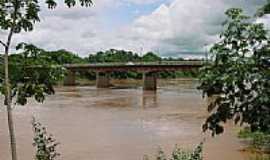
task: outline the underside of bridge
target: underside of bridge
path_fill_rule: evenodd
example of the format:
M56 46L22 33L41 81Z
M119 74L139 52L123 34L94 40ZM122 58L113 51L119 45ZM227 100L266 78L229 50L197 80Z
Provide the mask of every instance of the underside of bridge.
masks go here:
M157 88L157 73L153 72L147 72L143 74L143 89L146 90L156 90Z
M174 62L168 61L170 62L163 61L165 62L152 63L154 62L135 64L137 63L127 64L115 64L111 63L97 64L80 64L64 65L68 71L64 81L64 85L76 85L75 80L76 72L79 71L88 71L90 70L96 72L96 87L99 88L108 88L111 86L110 81L110 73L116 71L132 71L139 72L143 73L143 89L146 90L156 90L157 88L157 73L164 71L165 71L188 70L201 68L204 62L202 61L180 61Z
M99 88L109 88L111 86L110 81L110 73L108 72L96 72L96 87Z
M157 73L153 72L147 72L143 73L143 89L146 90L156 90L157 88ZM96 87L99 88L108 88L112 86L110 82L110 72L96 72ZM68 70L68 71L65 77L64 81L64 85L67 86L75 86L76 84L76 72L74 71Z
M76 80L75 82L76 77L75 73L76 75L76 72L71 70L67 70L66 77L65 75L64 81L64 85L67 86L72 86L76 85Z

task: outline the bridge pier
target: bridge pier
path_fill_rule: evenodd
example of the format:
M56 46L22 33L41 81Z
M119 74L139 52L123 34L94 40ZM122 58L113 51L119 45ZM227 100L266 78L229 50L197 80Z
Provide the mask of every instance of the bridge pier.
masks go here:
M96 87L99 88L109 88L111 86L110 81L110 74L107 72L96 72Z
M69 70L67 70L67 73L64 79L64 86L74 86L76 84L75 79L75 71Z
M157 73L153 72L147 72L143 73L143 90L150 90L155 91L157 88Z

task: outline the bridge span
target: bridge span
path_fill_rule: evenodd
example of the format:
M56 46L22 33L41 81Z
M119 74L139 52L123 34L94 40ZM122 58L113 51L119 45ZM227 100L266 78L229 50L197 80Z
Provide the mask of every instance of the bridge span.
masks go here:
M132 71L139 72L143 73L143 89L146 90L156 90L157 86L157 74L158 72L167 71L190 70L194 69L198 69L203 66L204 62L202 61L162 61L158 62L143 62L136 63L132 62L124 63L106 63L84 64L67 64L63 66L67 69L67 74L64 81L64 85L70 86L75 85L76 85L75 78L76 80L76 72L83 71L89 71L96 72L96 87L99 88L108 88L111 86L110 81L110 74L111 72L120 71Z

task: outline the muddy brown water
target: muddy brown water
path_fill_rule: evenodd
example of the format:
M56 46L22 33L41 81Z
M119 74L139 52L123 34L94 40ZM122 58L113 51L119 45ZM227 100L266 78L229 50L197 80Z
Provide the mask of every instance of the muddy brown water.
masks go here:
M191 149L198 144L206 137L206 142L204 146L204 156L205 160L243 160L247 158L240 150L242 145L236 136L236 129L229 124L225 133L221 136L214 138L202 133L201 126L206 116L206 103L201 97L201 93L195 89L194 83L184 83L180 85L160 86L157 92L144 92L141 88L123 89L97 89L94 87L65 87L57 88L56 94L48 97L42 105L32 101L26 106L18 106L14 109L15 125L19 158L21 160L28 160L33 159L34 148L32 146L32 139L33 135L30 122L33 116L47 127L48 131L54 135L57 140L61 143L58 149L61 155L58 159L67 160L140 160L146 154L153 157L159 147L163 148L168 155L176 144L180 147L187 149ZM9 160L10 158L6 115L4 107L1 105L0 114L0 160Z

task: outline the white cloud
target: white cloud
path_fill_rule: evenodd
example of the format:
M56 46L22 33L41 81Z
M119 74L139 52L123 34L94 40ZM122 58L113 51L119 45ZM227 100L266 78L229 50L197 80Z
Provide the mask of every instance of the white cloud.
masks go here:
M270 32L270 14L269 14L267 15L266 15L263 17L257 20L258 23L263 23L265 25L266 29L268 29Z
M258 4L262 4L263 1L259 1L255 2L251 0L244 1L238 0L206 0L202 1L194 0L175 0L168 6L162 5L150 15L143 16L136 20L133 25L133 34L142 39L148 39L148 46L151 45L150 50L157 50L161 51L163 56L170 55L176 56L182 53L183 54L203 52L206 45L210 45L216 41L218 37L218 33L221 31L222 27L221 25L225 18L224 12L229 8L234 7L243 7L248 14L254 14Z
M169 5L161 4L158 8L148 15L142 15L134 20L131 24L117 28L109 26L103 26L104 12L109 12L109 14L115 14L109 10L112 8L116 9L124 3L146 5L162 1L160 0L100 0L95 2L95 6L88 8L75 7L72 10L60 4L56 10L50 11L43 6L41 16L43 21L37 25L35 31L15 36L14 44L22 41L27 42L31 42L43 48L51 50L62 49L62 48L76 52L82 56L86 56L90 53L111 48L131 50L139 52L143 50L144 52L152 50L158 52L164 56L181 56L190 57L199 55L199 52L203 51L206 44L211 44L217 40L217 35L222 28L221 23L225 20L224 11L231 7L242 7L250 14L254 13L258 5L262 5L265 0L177 0L173 0ZM269 22L270 17L265 17L260 20L270 25ZM192 54L189 52L197 52Z

